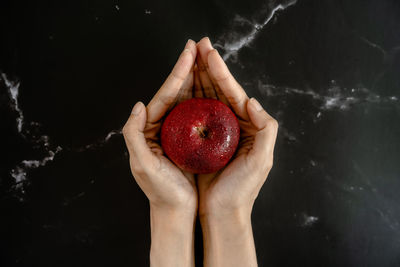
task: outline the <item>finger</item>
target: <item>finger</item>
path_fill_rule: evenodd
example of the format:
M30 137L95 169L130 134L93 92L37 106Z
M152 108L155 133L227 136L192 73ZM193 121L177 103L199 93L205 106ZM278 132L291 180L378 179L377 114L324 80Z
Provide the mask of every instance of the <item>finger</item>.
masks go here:
M190 71L189 75L188 75L183 83L180 91L179 94L177 102L178 103L182 102L193 97L193 93L194 75L194 68L195 64L193 64ZM185 47L186 48L190 49L191 52L194 58L196 58L197 52L196 44L193 40L189 40Z
M216 82L219 86L236 114L237 115L244 120L248 120L248 116L246 106L247 101L248 103L248 97L244 90L234 78L223 60L216 49L214 49L208 53L208 62L210 71Z
M197 98L203 98L204 96L204 95L201 84L200 79L199 72L197 64L196 63L194 70L194 96Z
M134 157L135 159L150 165L155 166L157 159L151 151L147 144L143 131L145 127L147 118L146 109L142 102L138 102L134 107L128 120L123 128L123 135L130 155Z
M230 107L231 107L230 103L229 102L224 94L218 85L214 86L218 99L225 104Z
M193 93L194 75L194 68L192 67L190 72L183 84L179 94L177 103L179 103L189 99L193 97Z
M252 148L249 152L248 156L256 165L260 166L264 166L268 168L272 167L273 154L278 128L278 124L276 120L267 113L256 99L252 98L248 103L247 108L250 120L257 130Z
M214 90L216 95L218 99L227 105L229 105L229 104L225 96L215 80L211 72L210 71L208 61L208 53L213 50L213 47L209 38L207 37L202 38L197 44L198 53L198 57L200 57L202 62L204 63L205 70L207 73L213 85Z
M192 54L193 58L195 59L197 55L197 51L196 42L190 39L189 38L186 44L184 49L189 49Z
M196 60L198 66L198 70L201 86L203 88L204 96L208 98L212 98L216 99L216 93L214 87L208 74L205 66L201 59L198 56Z
M205 97L209 98L213 98L215 99L217 98L213 83L212 82L207 70L208 66L207 59L207 57L202 57L201 53L198 53L196 61L198 67L200 80L202 87L203 88ZM199 45L196 46L199 48Z
M164 115L170 106L172 106L177 100L177 96L195 61L195 57L193 55L193 47L195 47L195 42L189 39L187 46L181 54L171 73L170 74L159 90L147 106L148 114L147 114L149 122L154 123L160 120Z

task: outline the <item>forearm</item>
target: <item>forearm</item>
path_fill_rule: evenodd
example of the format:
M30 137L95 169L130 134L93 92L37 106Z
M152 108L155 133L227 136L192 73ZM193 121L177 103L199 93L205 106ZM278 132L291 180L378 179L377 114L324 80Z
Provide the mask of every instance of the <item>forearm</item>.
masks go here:
M183 267L194 266L194 235L195 213L184 211L159 209L161 208L150 207L151 231L151 239L150 262L150 266L155 267L166 267L170 266L177 267Z
M219 267L233 267L237 266L244 267L253 267L257 266L257 261L251 223L251 211L239 210L231 213L208 215L202 215L200 218L203 232L204 254L204 266Z

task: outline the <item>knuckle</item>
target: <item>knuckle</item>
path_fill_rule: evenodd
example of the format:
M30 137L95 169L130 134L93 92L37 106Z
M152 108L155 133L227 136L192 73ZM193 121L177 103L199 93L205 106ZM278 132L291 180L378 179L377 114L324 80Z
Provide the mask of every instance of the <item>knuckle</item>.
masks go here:
M135 137L135 125L130 122L130 123L125 124L123 128L122 129L123 136L126 138L129 137L129 139L134 139Z
M229 74L220 74L222 75L217 75L215 76L215 80L218 82L223 82L231 78L232 76Z
M125 136L130 135L136 129L137 125L137 121L136 121L134 116L132 115L131 115L125 124L122 129L122 134Z
M275 119L271 117L267 119L267 123L268 127L269 127L273 129L278 129L279 125L278 121Z
M227 98L230 104L231 103L233 105L240 105L247 99L243 96L237 97L231 96L227 96Z
M129 126L129 124L127 123L123 126L122 130L122 134L125 136L127 136L129 132L129 128L128 130Z
M175 102L175 101L177 97L178 96L172 95L166 95L162 97L161 96L160 100L163 104L168 106Z
M273 159L274 158L270 157L265 161L265 169L268 171L272 169L273 165Z
M184 81L186 77L181 76L183 75L177 74L174 70L172 73L171 71L171 76L175 79L179 80L180 81Z
M143 168L135 168L137 169L133 169L132 172L135 177L143 177L145 174L145 172Z
M252 158L252 160L248 161L248 164L247 164L249 172L254 171L256 171L256 173L267 173L272 169L273 165L273 157L267 157L261 156L256 158Z
M270 117L268 118L267 119L266 128L271 131L275 131L274 132L278 130L279 126L279 125L278 121L271 117Z
M131 169L134 176L141 176L146 173L146 171L142 164L137 160L138 159L133 158L131 160Z

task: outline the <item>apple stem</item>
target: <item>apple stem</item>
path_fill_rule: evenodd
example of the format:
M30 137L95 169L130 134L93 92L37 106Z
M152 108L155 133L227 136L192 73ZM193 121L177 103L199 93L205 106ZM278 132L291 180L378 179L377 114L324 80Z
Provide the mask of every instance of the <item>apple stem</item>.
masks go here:
M196 127L196 129L198 132L200 137L202 138L206 138L208 135L208 131L206 127Z

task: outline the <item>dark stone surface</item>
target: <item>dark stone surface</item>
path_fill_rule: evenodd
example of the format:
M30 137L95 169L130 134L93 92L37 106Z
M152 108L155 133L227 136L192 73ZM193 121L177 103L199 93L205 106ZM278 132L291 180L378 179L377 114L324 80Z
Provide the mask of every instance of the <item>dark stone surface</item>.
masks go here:
M136 100L148 102L167 76L188 38L197 40L207 34L225 58L234 75L251 97L255 96L280 123L274 167L256 202L252 218L259 266L400 266L400 101L400 2L396 0L374 0L224 1L189 2L185 1L20 1L2 0L0 5L0 105L2 158L0 168L0 266L147 266L150 242L148 201L131 176L123 140L119 132ZM199 264L201 260L201 243L196 245ZM197 243L202 234L197 228Z

